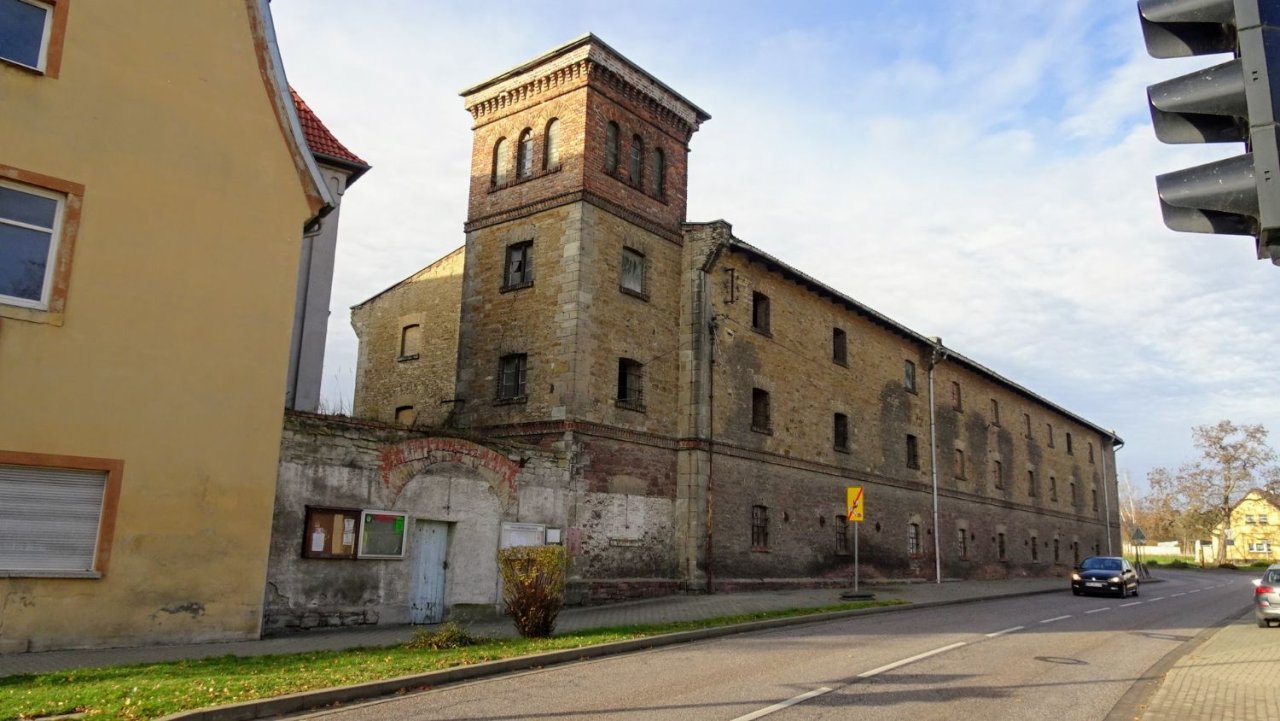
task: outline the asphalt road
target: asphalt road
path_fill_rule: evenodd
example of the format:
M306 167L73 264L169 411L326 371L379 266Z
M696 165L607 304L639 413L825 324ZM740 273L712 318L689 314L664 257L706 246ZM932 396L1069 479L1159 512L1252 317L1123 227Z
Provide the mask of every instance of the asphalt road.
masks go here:
M1073 597L1064 585L1064 592L878 615L728 637L455 685L419 694L309 714L307 718L344 721L547 719L718 719L723 721L841 719L981 721L1004 719L1102 720L1145 671L1207 627L1243 612L1252 597L1248 575L1161 571L1164 582L1144 585L1139 597Z

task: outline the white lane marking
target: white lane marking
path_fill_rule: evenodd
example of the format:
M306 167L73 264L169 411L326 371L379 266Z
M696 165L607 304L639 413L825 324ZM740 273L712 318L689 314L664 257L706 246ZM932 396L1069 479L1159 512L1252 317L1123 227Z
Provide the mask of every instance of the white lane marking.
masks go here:
M1153 598L1146 599L1148 603L1163 600L1167 597L1155 597Z
M1066 619L1071 618L1071 615L1064 615L1048 619L1042 620L1038 623L1045 624L1050 623Z
M1010 633L1015 632L1024 628L1024 626L1017 626L991 633L985 634L985 637L989 638L993 638Z
M832 691L832 689L827 687L820 687L804 694L799 695L793 698L770 706L752 713L738 717L732 721L750 721L760 718L791 706Z
M1143 603L1143 601L1135 601L1137 602L1132 602L1120 605L1119 608L1121 608L1139 605Z
M1186 595L1185 591L1184 593L1179 593L1173 594L1169 597L1174 598Z
M1201 591L1201 589L1194 589L1192 590L1191 590L1187 593L1196 593Z
M929 651L858 674L856 678L869 678L931 656L935 655L967 645L966 642L958 642Z
M1107 611L1111 610L1110 607L1102 607L1104 608L1099 608L1086 611L1085 614L1090 614Z

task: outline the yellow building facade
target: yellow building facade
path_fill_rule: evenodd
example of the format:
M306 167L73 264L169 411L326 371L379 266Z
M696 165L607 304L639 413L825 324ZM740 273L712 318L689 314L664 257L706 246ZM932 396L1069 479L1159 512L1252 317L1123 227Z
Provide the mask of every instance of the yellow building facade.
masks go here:
M301 228L332 205L303 141L275 43L267 0L175 2L123 0L107 3L60 0L1 0L12 33L30 42L0 49L0 377L0 652L253 638L259 632L280 435L281 386L286 374Z
M1247 492L1241 500L1233 507L1229 522L1231 542L1227 549L1227 560L1233 562L1273 561L1280 560L1280 497L1261 489L1254 489Z

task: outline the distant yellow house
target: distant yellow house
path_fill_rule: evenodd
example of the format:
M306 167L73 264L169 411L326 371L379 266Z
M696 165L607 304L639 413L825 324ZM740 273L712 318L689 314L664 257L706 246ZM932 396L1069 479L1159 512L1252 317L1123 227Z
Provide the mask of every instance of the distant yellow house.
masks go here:
M259 631L295 290L302 227L333 205L302 136L276 47L268 0L112 0L0 0L5 42L0 47L0 441L0 653L59 648L253 638Z
M1227 560L1233 562L1249 562L1261 560L1280 561L1280 496L1260 489L1249 490L1232 509L1228 526Z

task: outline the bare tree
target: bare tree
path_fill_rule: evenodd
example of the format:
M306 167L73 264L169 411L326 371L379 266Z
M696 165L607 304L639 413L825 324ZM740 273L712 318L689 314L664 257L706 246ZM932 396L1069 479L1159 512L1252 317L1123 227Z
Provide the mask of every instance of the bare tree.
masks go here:
M1223 532L1223 542L1218 544L1218 562L1226 561L1225 532L1231 509L1248 490L1273 484L1280 478L1280 471L1275 467L1276 453L1267 443L1268 431L1263 425L1236 425L1227 419L1214 424L1192 428L1193 443L1200 453L1199 458L1181 465L1175 472L1158 466L1148 473L1148 483L1163 506L1178 511L1184 531L1206 531L1219 527Z

